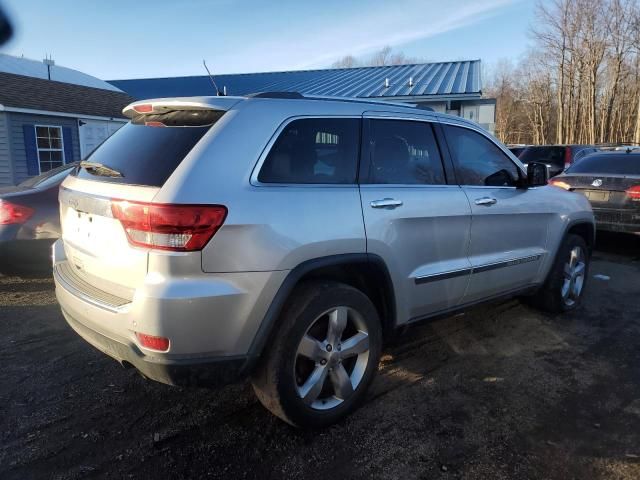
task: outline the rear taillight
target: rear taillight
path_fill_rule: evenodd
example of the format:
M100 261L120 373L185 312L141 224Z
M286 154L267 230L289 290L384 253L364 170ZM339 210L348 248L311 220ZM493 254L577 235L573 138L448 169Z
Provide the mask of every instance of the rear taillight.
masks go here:
M194 251L202 249L222 225L226 217L227 211L225 206L182 205L133 202L124 200L112 200L111 207L113 216L122 223L130 243L137 246L163 250L180 251Z
M635 201L636 201L640 200L640 185L635 185L637 186L633 186L626 190L626 195L631 199Z
M564 160L564 167L566 170L570 166L572 162L571 149L570 147L565 147Z
M137 332L135 334L138 341L143 347L150 349L159 351L164 352L169 350L170 342L168 338L155 336L150 335Z
M33 214L34 210L28 207L12 203L5 200L0 200L0 225L21 224L27 221Z
M549 185L555 186L566 190L570 190L571 186L567 183L560 180L554 179L550 179L548 182Z

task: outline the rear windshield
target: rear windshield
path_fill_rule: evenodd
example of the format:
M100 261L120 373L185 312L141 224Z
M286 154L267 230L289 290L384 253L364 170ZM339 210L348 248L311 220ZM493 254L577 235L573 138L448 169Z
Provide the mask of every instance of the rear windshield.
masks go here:
M567 169L566 173L577 174L602 174L606 173L620 175L640 175L640 154L630 154L624 153L622 154L593 154L585 157L579 162Z
M189 112L182 112L178 116L173 112L169 114L140 116L120 129L105 141L83 161L92 164L93 168L78 168L73 174L80 178L106 182L150 186L162 186L186 156L216 121L221 117L223 112L215 112L215 116L208 115L205 122L194 121ZM175 125L195 125L201 126L172 126ZM178 121L181 115L185 121Z
M550 164L556 166L564 166L565 147L542 146L526 147L519 155L519 159L524 163L539 162Z

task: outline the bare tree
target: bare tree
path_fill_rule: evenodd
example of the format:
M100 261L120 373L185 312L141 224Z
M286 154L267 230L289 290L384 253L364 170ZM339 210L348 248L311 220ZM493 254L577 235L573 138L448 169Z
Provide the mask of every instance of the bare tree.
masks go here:
M497 98L497 134L507 142L520 137L525 142L553 141L560 143L640 142L640 2L636 0L551 0L543 2L539 0L536 12L535 26L532 30L533 48L518 66L511 68L507 77L500 69L495 70L493 81L485 92Z
M351 68L356 67L358 66L358 62L356 58L352 55L346 55L339 60L335 62L332 64L332 68Z
M608 83L604 99L606 106L603 111L600 133L601 140L614 136L613 120L614 112L614 105L618 97L625 64L632 50L633 30L635 26L633 16L633 7L635 3L630 0L612 0L608 9L607 24L609 35L607 50L608 76Z
M556 130L556 143L563 143L565 136L565 83L567 60L569 53L568 37L569 33L569 26L572 20L571 16L574 12L575 0L553 0L549 5L541 2L536 5L536 15L539 26L532 29L533 36L546 51L552 67L557 69L557 80L558 84L556 90L557 101Z
M391 64L392 50L391 46L385 46L377 52L372 55L370 59L367 63L370 66L383 66Z
M347 68L363 66L376 66L399 65L415 63L419 63L419 59L407 56L404 52L393 52L393 48L387 45L368 57L360 60L352 55L347 55L332 64L332 67L337 68Z

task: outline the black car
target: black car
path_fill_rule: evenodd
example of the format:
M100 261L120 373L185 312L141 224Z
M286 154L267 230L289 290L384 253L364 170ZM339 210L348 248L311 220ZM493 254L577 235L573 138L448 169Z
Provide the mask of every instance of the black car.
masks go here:
M589 199L594 211L597 229L624 232L640 233L640 152L611 151L592 154L586 157L549 182L553 185L583 194Z
M23 182L17 186L0 188L0 270L5 272L42 270L50 267L50 251L52 243L60 236L60 228L58 194L60 184L78 163L72 163L51 170Z
M530 162L540 162L549 165L550 176L555 176L582 158L586 155L599 151L595 146L589 145L542 145L538 146L527 146L518 156L521 162L526 165Z

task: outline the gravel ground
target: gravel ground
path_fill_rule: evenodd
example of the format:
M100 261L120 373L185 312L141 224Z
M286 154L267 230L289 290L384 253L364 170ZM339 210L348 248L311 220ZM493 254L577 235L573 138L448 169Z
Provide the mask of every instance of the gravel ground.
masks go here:
M560 316L543 315L513 300L481 306L464 313L413 328L387 348L366 404L343 423L319 432L297 431L274 418L257 403L248 384L235 385L216 391L178 389L146 381L88 346L67 327L57 307L50 278L0 277L0 479L153 478L399 478L638 479L640 475L640 237L600 235L585 305L579 312ZM597 274L609 276L609 280L592 278Z

